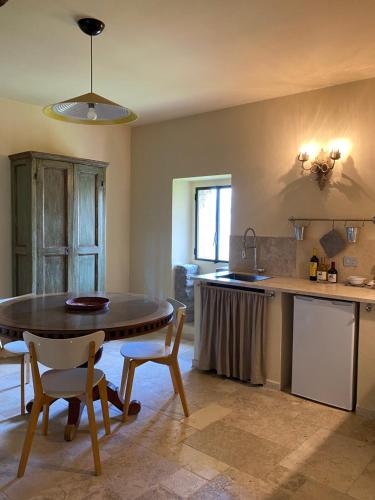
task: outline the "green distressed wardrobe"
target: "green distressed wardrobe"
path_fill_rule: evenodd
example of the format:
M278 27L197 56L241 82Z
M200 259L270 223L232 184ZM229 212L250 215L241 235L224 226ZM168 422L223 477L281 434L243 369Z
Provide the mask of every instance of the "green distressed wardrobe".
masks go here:
M12 240L13 290L14 296L32 292L37 294L64 292L70 291L83 294L104 289L105 279L105 178L107 163L98 161L30 151L9 156L11 164L12 204Z

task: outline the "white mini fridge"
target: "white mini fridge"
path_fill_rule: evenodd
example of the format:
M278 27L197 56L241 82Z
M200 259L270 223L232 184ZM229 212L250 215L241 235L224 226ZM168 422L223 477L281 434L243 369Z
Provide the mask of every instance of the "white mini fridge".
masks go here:
M321 299L305 296L294 296L294 303L292 378L292 393L316 401L347 410L354 410L356 393L355 389L357 349L357 307L355 303L343 301Z

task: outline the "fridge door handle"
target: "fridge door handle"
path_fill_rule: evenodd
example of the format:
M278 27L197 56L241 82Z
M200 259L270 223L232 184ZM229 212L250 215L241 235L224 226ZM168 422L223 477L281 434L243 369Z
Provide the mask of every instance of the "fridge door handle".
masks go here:
M336 301L331 301L331 304L338 306L345 307L352 307L353 303L352 302Z

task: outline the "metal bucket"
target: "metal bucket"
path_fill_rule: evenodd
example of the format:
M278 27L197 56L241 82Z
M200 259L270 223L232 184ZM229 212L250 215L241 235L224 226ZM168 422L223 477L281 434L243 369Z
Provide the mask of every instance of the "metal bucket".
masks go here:
M294 224L294 229L295 239L298 241L302 241L304 238L304 232L305 226L301 224Z
M360 228L359 227L351 226L347 226L345 227L346 233L346 237L348 242L351 243L356 243L357 241L358 236Z

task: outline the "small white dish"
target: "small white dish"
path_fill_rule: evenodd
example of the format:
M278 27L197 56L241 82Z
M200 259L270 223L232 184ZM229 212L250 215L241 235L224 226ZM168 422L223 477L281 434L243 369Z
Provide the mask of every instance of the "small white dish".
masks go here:
M352 285L354 285L359 286L364 284L366 280L366 278L359 276L349 276L348 278L348 282Z

